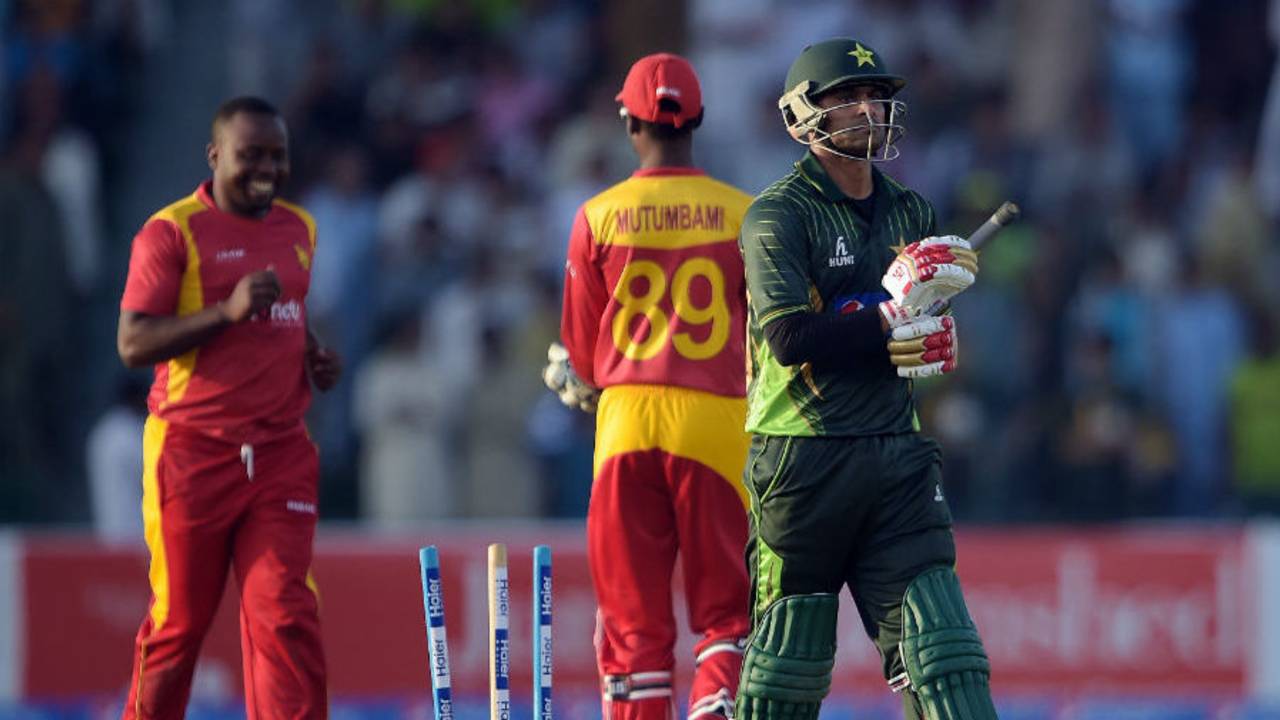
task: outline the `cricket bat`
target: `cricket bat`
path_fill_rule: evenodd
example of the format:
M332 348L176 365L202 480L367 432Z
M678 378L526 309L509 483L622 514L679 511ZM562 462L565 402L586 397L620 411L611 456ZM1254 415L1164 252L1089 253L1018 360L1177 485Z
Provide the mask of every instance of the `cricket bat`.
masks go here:
M1020 209L1016 204L1010 201L1006 201L976 230L968 238L972 250L978 250L995 236L1001 229L1017 220L1020 215Z

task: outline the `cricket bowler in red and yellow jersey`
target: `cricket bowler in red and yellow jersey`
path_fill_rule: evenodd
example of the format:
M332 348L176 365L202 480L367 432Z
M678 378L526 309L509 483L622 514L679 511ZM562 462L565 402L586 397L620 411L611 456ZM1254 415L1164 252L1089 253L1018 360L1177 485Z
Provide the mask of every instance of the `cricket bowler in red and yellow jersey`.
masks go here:
M561 335L573 368L586 383L602 389L597 415L594 480L587 521L589 560L599 606L597 649L606 717L623 720L673 717L672 680L676 626L672 611L672 574L679 554L692 630L699 635L688 717L725 714L732 707L741 661L741 642L749 630L747 578L742 558L747 536L746 495L740 483L749 442L745 429L746 351L744 270L736 239L751 197L690 167L645 168L585 203L576 216L569 247Z
M316 589L309 572L317 520L318 456L302 422L311 394L305 363L308 339L305 306L316 243L315 223L303 209L276 199L262 218L251 218L220 210L206 181L191 195L153 214L134 239L121 311L156 317L185 317L225 301L245 274L270 268L279 279L280 294L268 310L228 327L199 346L155 366L144 437L143 520L151 560L149 576L152 598L136 639L132 680L124 718L183 718L199 649L222 597L229 570L235 574L239 590L246 705L249 718L319 718L327 716L326 672L320 637Z

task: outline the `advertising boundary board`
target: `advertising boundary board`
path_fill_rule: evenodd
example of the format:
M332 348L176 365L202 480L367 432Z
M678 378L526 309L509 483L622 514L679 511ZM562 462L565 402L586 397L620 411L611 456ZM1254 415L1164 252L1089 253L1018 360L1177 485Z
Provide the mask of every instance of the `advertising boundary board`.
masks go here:
M993 688L1003 697L1098 697L1179 695L1214 699L1249 698L1280 704L1280 615L1267 609L1280 607L1280 525L1225 526L1163 524L1083 529L1065 527L967 528L958 529L959 573L994 664ZM484 689L483 649L485 545L505 542L511 550L513 620L513 697L529 690L528 556L535 544L549 543L556 557L556 685L569 693L593 693L596 681L590 640L594 610L580 524L488 523L435 523L425 535L382 535L322 526L315 562L334 697L411 697L429 692L417 558L419 545L439 544L458 685L463 691ZM83 533L0 533L0 702L118 696L127 680L132 636L146 608L146 554L141 544L104 544ZM241 693L234 581L228 587L196 679L196 697L222 702ZM836 698L876 699L885 693L876 657L846 596L842 601ZM688 675L692 642L679 593L674 597L682 638L676 652L679 677Z

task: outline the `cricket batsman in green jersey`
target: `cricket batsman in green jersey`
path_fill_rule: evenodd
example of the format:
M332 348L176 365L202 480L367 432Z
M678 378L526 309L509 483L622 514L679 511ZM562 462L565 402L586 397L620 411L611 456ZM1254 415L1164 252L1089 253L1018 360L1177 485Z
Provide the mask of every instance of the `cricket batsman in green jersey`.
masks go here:
M902 695L906 717L933 720L987 720L996 716L990 696L988 658L964 602L956 574L952 519L944 496L939 445L920 433L913 396L912 379L950 373L956 364L956 324L945 312L949 299L974 282L978 258L965 239L937 235L931 204L874 166L897 156L905 105L893 97L905 84L872 49L853 39L834 39L806 47L790 68L779 105L790 135L810 149L792 171L763 191L750 207L739 238L746 268L749 309L750 377L747 429L753 434L745 481L751 498L751 534L747 554L752 581L753 628L744 659L736 711L737 720L815 719L830 685L834 662L838 592L848 585L868 635L879 649L888 686Z

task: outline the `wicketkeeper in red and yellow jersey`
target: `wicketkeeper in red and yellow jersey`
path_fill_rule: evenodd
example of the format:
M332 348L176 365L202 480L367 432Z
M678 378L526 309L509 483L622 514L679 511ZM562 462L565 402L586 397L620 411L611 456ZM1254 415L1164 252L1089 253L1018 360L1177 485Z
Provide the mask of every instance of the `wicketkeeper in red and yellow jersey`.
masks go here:
M743 562L747 523L741 479L748 446L745 426L745 276L736 238L751 197L692 166L692 134L703 113L699 80L685 58L661 53L640 59L631 69L617 99L641 167L630 177L586 202L577 213L569 245L561 334L563 347L553 346L545 378L567 404L593 410L598 396L594 480L587 521L589 561L599 608L596 640L605 718L616 720L673 718L672 679L676 633L671 587L677 554L681 559L691 627L698 636L688 717L728 716L731 712L748 628L748 581Z
M336 355L320 346L308 329L305 305L316 242L314 222L304 210L275 198L289 174L288 133L279 112L264 100L242 96L224 103L216 114L207 154L213 177L192 193L149 218L134 240L118 329L118 352L127 367L155 366L144 437L143 520L150 556L151 602L136 639L132 679L123 718L183 718L199 649L221 599L229 570L234 571L239 589L247 718L326 718L326 676L315 587L309 571L317 519L318 457L301 419L310 401L310 381L323 391L335 385L342 368Z

